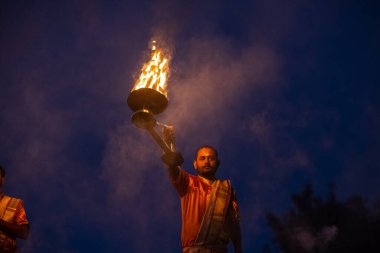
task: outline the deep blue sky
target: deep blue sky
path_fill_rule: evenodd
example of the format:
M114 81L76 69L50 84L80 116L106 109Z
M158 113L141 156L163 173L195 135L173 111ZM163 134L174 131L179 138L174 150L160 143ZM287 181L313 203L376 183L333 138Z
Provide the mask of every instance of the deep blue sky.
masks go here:
M158 116L159 120L175 126L177 146L185 158L184 168L192 172L193 153L197 146L207 143L218 147L221 158L220 177L232 179L240 204L245 252L258 252L271 236L265 222L265 211L280 213L291 208L290 195L301 190L306 182L312 182L317 195L325 196L329 183L336 182L338 198L343 199L353 194L360 194L370 201L379 198L380 165L379 150L380 141L379 80L380 8L376 1L128 1L14 1L0 2L0 74L1 78L0 109L0 161L7 169L6 193L24 199L32 230L27 242L19 241L24 253L60 252L180 252L180 210L178 197L169 183L160 160L161 152L147 134L130 123L130 112L126 100L142 65L149 58L149 42L155 38L171 52L171 69L168 90L170 102L168 109Z

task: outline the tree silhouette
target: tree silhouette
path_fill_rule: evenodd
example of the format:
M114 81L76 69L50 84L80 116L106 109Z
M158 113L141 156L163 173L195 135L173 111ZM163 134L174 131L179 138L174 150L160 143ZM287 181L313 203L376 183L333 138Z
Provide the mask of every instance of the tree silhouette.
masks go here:
M278 216L270 212L267 215L267 222L274 234L274 246L284 253L339 253L380 252L380 201L377 201L372 208L367 207L366 201L361 196L352 196L343 202L339 202L335 196L335 187L331 186L327 199L325 200L314 195L311 184L306 184L304 189L301 193L292 195L293 208L284 215Z

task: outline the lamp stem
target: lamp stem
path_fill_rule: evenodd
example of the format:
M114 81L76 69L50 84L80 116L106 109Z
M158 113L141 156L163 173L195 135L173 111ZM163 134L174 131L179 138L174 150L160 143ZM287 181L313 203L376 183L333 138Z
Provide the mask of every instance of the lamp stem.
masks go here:
M172 152L171 148L168 145L156 131L153 127L149 127L145 129L151 134L151 135L158 145L160 146L164 153L168 153Z

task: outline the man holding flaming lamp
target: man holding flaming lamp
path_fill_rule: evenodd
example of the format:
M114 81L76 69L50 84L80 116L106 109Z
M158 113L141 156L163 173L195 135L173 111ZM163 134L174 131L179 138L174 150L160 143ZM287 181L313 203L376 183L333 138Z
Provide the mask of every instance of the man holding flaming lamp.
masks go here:
M182 220L181 242L184 253L227 253L227 245L231 239L236 253L242 253L240 222L238 206L235 192L229 180L221 180L216 178L216 173L220 163L217 150L211 146L207 145L202 146L197 150L194 165L197 175L192 175L184 170L179 166L184 162L181 153L174 151L174 133L173 128L157 122L154 115L162 112L168 105L166 90L166 83L168 71L168 61L153 41L151 60L144 65L141 74L128 98L128 105L134 111L132 122L138 127L147 130L163 150L162 160L167 166L169 177L181 200ZM163 137L154 129L160 125L163 129Z
M181 199L182 219L182 229L181 242L184 253L226 253L229 240L231 239L236 253L242 253L240 222L240 218L236 196L236 192L232 188L229 180L220 180L216 178L216 173L220 163L217 151L212 146L204 145L197 149L194 167L197 172L197 176L191 174L180 168L178 163L180 154L173 152L165 153L162 157L163 162L167 165L170 179Z

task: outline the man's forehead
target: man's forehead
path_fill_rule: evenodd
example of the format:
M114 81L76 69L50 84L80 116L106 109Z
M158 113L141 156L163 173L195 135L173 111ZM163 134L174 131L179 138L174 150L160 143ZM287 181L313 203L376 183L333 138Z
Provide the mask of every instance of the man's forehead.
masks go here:
M197 155L198 157L201 156L214 156L216 155L214 150L210 148L202 148L198 151Z

